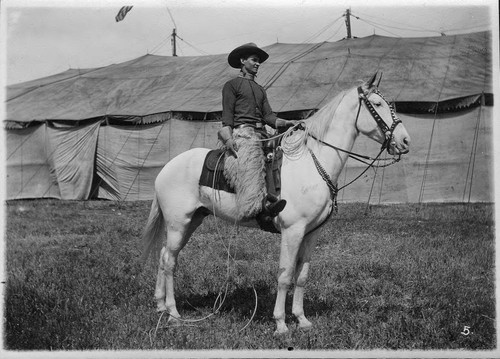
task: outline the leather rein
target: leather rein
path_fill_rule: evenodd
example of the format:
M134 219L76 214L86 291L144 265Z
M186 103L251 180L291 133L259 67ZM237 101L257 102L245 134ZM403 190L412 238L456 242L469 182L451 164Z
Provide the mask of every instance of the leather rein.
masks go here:
M317 158L311 150L309 149L310 154L319 173L322 178L327 184L330 191L330 196L334 204L334 207L336 211L338 210L337 203L337 192L353 183L363 175L370 167L385 167L400 161L400 156L397 158L393 158L391 163L384 165L376 166L373 164L377 161L390 160L392 159L379 159L380 156L385 149L389 149L390 141L392 140L394 131L397 125L402 122L396 115L393 108L377 89L372 92L380 96L388 105L391 113L392 123L390 128L381 117L372 104L368 99L368 94L366 94L360 86L357 88L359 99L359 104L355 122L357 125L357 122L363 102L367 108L379 127L385 135L385 139L378 154L375 158L358 154L353 152L342 149L321 140L309 133L308 135L323 145L348 154L352 158L363 163L367 164L367 167L356 177L348 183L339 188L333 182L319 162ZM364 160L372 161L370 162L365 162Z

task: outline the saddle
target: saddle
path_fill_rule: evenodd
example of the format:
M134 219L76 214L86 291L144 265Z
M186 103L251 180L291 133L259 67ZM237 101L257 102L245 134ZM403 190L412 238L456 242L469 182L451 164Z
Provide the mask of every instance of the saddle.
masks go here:
M230 193L235 193L235 189L228 182L224 175L224 167L226 155L225 151L221 149L216 149L208 152L204 162L199 181L200 185L205 186ZM282 150L273 146L266 146L264 149L266 169L265 173L267 192L279 197L281 190L281 175L280 175L283 156ZM273 233L279 233L272 221L272 218L263 213L256 216L256 219L261 229Z
M204 162L202 171L199 182L200 185L231 193L235 193L235 189L229 184L224 175L225 151L221 149L216 149L208 152Z

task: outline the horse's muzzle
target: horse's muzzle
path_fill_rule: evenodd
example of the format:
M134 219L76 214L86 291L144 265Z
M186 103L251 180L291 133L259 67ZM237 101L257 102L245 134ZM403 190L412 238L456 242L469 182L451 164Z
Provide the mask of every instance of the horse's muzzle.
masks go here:
M409 136L405 136L399 143L396 140L392 139L389 144L388 149L388 153L392 155L399 155L406 154L409 152L411 140Z

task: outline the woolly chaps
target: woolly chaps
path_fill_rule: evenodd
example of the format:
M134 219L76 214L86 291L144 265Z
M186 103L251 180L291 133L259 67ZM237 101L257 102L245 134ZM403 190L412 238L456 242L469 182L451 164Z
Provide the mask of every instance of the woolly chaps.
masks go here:
M261 136L252 129L247 127L240 129L234 129L233 136L237 145L237 158L227 153L226 156L224 172L225 177L235 190L236 194L236 201L238 209L238 221L255 217L262 209L263 200L266 194L265 169L265 161L262 147Z

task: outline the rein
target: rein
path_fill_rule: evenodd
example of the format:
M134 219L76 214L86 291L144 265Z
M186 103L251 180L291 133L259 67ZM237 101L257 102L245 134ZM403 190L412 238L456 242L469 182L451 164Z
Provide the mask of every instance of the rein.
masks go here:
M384 158L380 159L378 158L385 148L385 146L381 149L380 153L375 158L355 153L355 152L348 151L330 144L326 142L319 139L313 135L309 133L308 135L323 145L342 152L347 153L349 157L360 162L368 165L372 167L386 167L395 163L399 161L401 158L396 159ZM391 163L383 165L379 165L375 166L372 164L376 161L392 161ZM373 161L370 163L363 160Z

